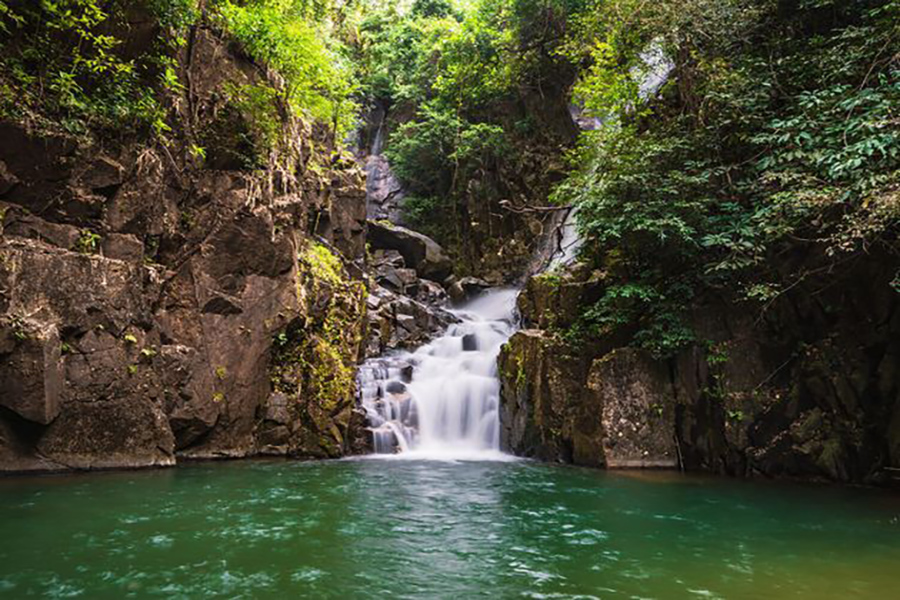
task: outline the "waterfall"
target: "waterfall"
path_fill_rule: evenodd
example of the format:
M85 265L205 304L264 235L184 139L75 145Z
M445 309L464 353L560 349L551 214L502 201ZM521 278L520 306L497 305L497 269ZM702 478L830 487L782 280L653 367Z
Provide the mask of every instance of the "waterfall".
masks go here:
M582 239L579 235L577 228L577 208L573 207L567 211L553 234L553 245L545 270L551 270L569 265L575 261L578 252L582 244Z
M373 219L385 219L398 224L403 224L402 203L405 193L399 180L394 176L387 159L382 153L384 148L386 123L387 116L384 108L379 107L373 114L373 119L377 125L370 145L367 151L365 167L366 173L366 197L367 217Z
M494 458L502 456L499 451L499 385L496 363L500 348L515 330L515 307L516 289L489 290L454 313L461 321L449 327L443 335L412 352L402 352L368 361L361 367L359 375L361 402L367 412L376 454L393 454L399 452L408 457L441 458Z
M498 458L504 456L499 449L499 382L496 363L501 347L516 330L516 289L494 289L487 291L468 304L452 312L460 319L438 338L412 352L399 351L367 360L358 371L360 402L367 413L375 454L416 458ZM563 267L573 262L581 245L576 226L577 208L556 213L527 273L532 274ZM396 196L403 192L380 153L383 145L383 114L375 134L367 166L368 173L367 204L370 218L391 218ZM602 126L602 120L585 117L577 106L570 108L574 122L583 130Z
M411 352L400 351L367 360L360 368L358 377L360 402L366 412L376 454L417 458L462 458L495 459L505 456L499 450L499 408L500 384L497 374L497 359L501 347L516 330L516 298L520 290L515 288L487 290L471 302L452 312L460 321L451 325L441 336ZM573 261L581 242L575 226L576 210L559 213L552 235L545 236L538 263L530 272L538 272L567 265Z

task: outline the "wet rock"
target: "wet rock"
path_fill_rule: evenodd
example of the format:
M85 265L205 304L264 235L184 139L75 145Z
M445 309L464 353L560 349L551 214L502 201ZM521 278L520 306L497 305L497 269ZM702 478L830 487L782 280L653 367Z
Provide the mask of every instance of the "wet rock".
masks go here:
M602 442L602 429L596 408L584 402L585 388L585 365L554 338L538 330L520 330L502 347L498 361L498 371L501 383L500 411L500 448L518 455L547 460L597 466L605 464Z
M424 303L396 293L378 285L370 291L368 322L369 339L367 345L367 355L375 356L393 349L411 349L428 341L457 319L454 315L441 307Z
M452 282L448 289L448 294L453 302L459 304L471 299L492 286L489 283L481 279L473 277L464 277Z
M624 348L615 350L592 364L588 376L587 387L591 394L590 403L601 408L600 420L603 432L603 447L607 468L675 468L678 464L675 443L674 415L675 411L674 392L667 368L664 364L635 349Z
M403 383L395 381L389 381L385 387L385 391L392 394L398 394L398 395L406 393L406 387Z
M478 347L477 336L474 334L467 334L462 337L462 347L463 351L477 351Z
M403 222L402 202L405 196L402 185L393 173L386 158L379 154L373 154L367 157L366 164L367 177L366 188L367 208L368 216L373 219L384 220L400 224Z

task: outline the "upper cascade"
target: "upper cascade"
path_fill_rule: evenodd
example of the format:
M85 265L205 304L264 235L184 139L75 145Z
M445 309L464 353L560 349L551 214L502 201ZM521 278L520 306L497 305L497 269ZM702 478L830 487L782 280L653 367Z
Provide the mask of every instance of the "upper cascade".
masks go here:
M377 108L371 117L376 124L371 143L368 148L361 149L365 157L366 185L366 208L368 218L388 221L399 224L404 223L401 207L405 194L402 184L394 174L387 159L383 154L386 124L386 114L384 108Z

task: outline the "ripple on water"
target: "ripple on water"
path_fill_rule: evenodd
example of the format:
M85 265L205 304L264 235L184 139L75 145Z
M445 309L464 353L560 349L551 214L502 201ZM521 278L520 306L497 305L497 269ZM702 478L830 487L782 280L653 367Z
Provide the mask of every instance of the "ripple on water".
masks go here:
M173 536L162 534L152 536L149 540L150 545L159 548L170 548L174 545L174 540Z
M584 529L579 531L567 532L562 535L567 539L567 543L574 545L596 545L607 540L609 536L606 532L593 529Z
M237 463L193 466L168 473L138 473L73 479L82 493L75 498L65 480L0 480L0 597L134 597L325 598L387 597L464 599L487 594L502 598L678 597L803 598L900 597L900 581L894 576L900 560L898 498L865 490L742 484L722 480L671 478L665 482L531 463L460 463L356 460L327 463Z
M302 568L291 573L290 579L294 582L312 582L323 578L326 574L326 572L315 568Z

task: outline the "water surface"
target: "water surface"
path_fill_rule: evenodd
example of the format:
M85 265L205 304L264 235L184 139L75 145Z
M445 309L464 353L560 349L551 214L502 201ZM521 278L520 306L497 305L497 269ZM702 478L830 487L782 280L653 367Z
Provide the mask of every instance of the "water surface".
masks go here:
M333 462L246 462L191 465L165 471L0 479L0 597L164 598L482 598L900 598L900 497L872 490L746 482L669 474L621 474L524 462L455 462L365 459Z

